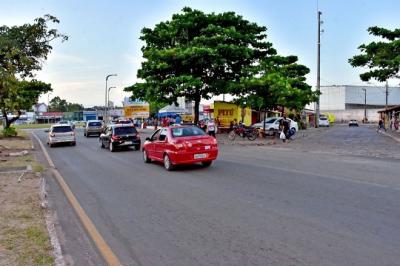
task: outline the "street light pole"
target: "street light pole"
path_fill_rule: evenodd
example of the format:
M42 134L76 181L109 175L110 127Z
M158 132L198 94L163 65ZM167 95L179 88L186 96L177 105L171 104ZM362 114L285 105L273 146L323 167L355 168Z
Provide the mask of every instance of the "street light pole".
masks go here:
M364 91L364 123L368 122L367 121L366 106L366 89L364 88L361 89Z
M108 88L107 81L108 83L108 78L112 76L117 76L117 74L110 74L106 76L106 81L105 96L105 105L104 116L103 120L104 120L106 124L107 122L107 107L108 101L107 103L108 97L107 99L108 93Z
M109 98L110 92L110 91L112 88L116 88L114 85L113 87L109 87L108 89L107 104L107 108L109 108L109 100L110 96Z
M321 16L322 12L320 11L318 11L318 32L317 51L317 86L318 98L316 102L315 121L315 128L317 128L319 127L319 123L320 105L320 95L319 97L320 89L320 44L321 26L322 22L321 21Z

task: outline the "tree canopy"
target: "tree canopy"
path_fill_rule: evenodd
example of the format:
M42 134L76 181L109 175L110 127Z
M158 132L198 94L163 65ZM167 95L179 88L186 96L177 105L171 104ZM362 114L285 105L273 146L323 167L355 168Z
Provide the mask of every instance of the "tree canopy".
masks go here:
M0 105L1 111L6 123L4 128L7 128L15 121L19 118L22 113L22 110L30 110L34 104L36 104L40 95L48 92L52 90L51 85L43 82L34 80L28 81L19 81L15 78L10 78L7 82L7 87L8 89L4 91L3 95L0 99ZM6 115L10 113L17 115L9 119Z
M153 102L164 102L170 104L177 101L177 97L184 97L195 102L195 123L198 119L200 99L209 99L214 95L218 95L229 92L237 86L246 74L243 70L247 67L258 62L260 58L276 54L276 50L272 48L272 44L266 41L266 28L250 22L232 12L206 14L201 11L185 7L180 14L174 14L171 20L157 24L153 29L144 28L140 39L146 43L142 48L143 56L145 60L138 72L138 76L142 81L126 88L125 91L132 92L132 98L137 98Z
M35 72L41 70L43 61L47 59L48 54L52 51L52 47L50 44L54 39L61 38L63 42L69 37L59 33L57 29L48 28L48 23L60 23L56 17L49 15L45 15L44 17L38 18L31 24L24 24L20 26L0 26L0 108L4 117L6 118L6 128L21 115L21 109L30 109L37 99L41 94L52 90L50 85L36 80L26 81L25 78L33 79L35 75ZM7 113L12 113L16 115L15 119L7 120Z
M64 99L62 99L58 96L57 96L50 100L49 105L49 111L56 112L71 112L80 111L84 109L84 106L80 104L76 103L72 103L68 102Z
M375 79L381 82L388 80L390 78L399 78L400 60L400 29L391 30L374 26L367 29L370 34L384 39L385 40L376 42L374 41L368 44L361 44L358 48L362 53L349 59L349 63L354 67L366 67L370 70L359 75L362 81L368 81L371 79Z
M284 106L290 109L301 110L307 104L317 99L317 93L312 91L310 86L306 83L306 79L305 75L309 74L309 69L305 66L297 63L298 59L296 56L282 56L276 55L262 59L259 65L251 66L249 71L250 75L241 80L239 88L233 93L241 97L237 100L243 105L247 105L260 110L267 110L272 109L278 106Z

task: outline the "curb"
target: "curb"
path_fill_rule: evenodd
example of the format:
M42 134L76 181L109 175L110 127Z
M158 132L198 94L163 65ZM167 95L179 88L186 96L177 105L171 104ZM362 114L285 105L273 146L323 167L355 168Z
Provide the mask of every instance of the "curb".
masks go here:
M382 132L380 131L378 132L386 136L391 138L396 141L400 143L400 137L396 137L392 135L387 133L388 132Z
M83 226L87 232L102 256L108 265L115 266L123 265L122 264L100 234L91 220L81 206L62 176L56 168L53 162L43 144L34 132L30 134L32 134L38 142L41 148L54 176L68 200L72 206Z

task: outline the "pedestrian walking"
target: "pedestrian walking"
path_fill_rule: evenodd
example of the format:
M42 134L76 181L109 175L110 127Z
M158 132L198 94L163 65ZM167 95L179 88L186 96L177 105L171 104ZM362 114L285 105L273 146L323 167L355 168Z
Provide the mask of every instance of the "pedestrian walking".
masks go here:
M385 129L384 123L382 119L380 119L378 123L378 127L377 132L381 132L379 131L384 130L386 133L386 127Z
M207 124L207 131L209 135L214 137L215 139L215 124L213 119L210 119Z
M285 143L287 139L289 128L289 122L286 117L286 115L283 115L283 117L280 122L280 127L281 131L280 138Z

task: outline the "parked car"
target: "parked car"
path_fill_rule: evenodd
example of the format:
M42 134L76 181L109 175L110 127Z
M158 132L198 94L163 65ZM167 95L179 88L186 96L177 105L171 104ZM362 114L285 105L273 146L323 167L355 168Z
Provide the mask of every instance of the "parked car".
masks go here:
M98 120L88 120L84 127L84 136L89 137L89 135L96 135L100 136L103 130L103 125L102 121Z
M265 130L274 132L279 131L279 129L280 121L281 121L283 117L271 117L265 119ZM290 121L290 129L295 131L296 133L298 130L298 123L295 121L289 118L286 119ZM263 123L261 122L251 125L256 128L263 129Z
M169 171L173 169L175 165L186 164L191 164L200 163L206 167L210 166L214 160L216 160L218 153L218 149L217 140L213 137L208 135L197 126L173 126L169 127L161 128L154 132L151 137L146 138L143 148L143 158L145 163L149 163L153 160L163 162L165 169Z
M47 144L51 147L53 147L55 143L56 144L63 143L68 143L74 146L76 145L76 138L74 130L70 125L62 124L55 124L51 126L50 130L48 130Z
M105 129L103 133L101 133L99 139L101 143L101 148L108 148L112 152L116 151L117 148L134 146L136 150L140 150L141 144L140 136L135 127L131 124L109 124Z
M328 127L330 126L330 123L327 117L320 117L319 120L319 126L321 127L325 127L323 126Z
M353 127L352 126L358 127L359 126L357 120L353 119L349 121L349 127Z

